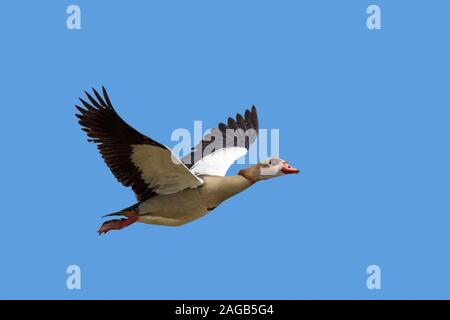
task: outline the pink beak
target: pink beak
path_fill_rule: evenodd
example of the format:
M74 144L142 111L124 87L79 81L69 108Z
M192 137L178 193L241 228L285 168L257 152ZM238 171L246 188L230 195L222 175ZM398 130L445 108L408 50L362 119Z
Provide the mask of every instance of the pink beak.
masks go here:
M293 167L288 164L290 163L284 162L282 166L281 171L282 172L286 174L300 173L300 170Z

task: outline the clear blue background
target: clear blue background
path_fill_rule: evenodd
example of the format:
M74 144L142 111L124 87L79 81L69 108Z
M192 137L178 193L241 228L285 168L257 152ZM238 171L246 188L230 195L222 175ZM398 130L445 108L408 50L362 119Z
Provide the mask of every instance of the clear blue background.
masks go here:
M449 117L449 1L205 1L79 1L12 1L1 4L0 18L1 48L1 167L0 298L450 298ZM194 120L202 120L208 128L255 103L259 110L261 128L280 128L281 157L304 170L301 174L263 182L224 203L212 214L185 226L176 228L138 224L100 238L95 231L102 222L100 216L135 203L133 193L116 182L93 145L88 144L75 118L73 106L86 88L106 86L118 111L130 124L162 143L173 146L169 136L174 128L192 128ZM366 27L366 7L374 2L382 7L382 31L369 31ZM66 267L74 263L82 268L82 291L66 290ZM82 9L82 30L66 29L66 7L74 2ZM382 268L382 289L371 291L366 288L366 268L373 263ZM234 173L242 166L234 165L229 172Z

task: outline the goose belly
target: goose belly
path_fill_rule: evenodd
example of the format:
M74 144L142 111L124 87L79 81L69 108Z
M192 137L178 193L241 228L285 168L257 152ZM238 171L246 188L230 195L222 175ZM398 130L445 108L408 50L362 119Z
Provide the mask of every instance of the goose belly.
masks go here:
M211 204L209 203L198 189L188 189L175 194L161 195L157 195L140 204L139 207L139 217L138 221L143 223L172 226L179 226L202 217L212 210L211 209L219 204Z

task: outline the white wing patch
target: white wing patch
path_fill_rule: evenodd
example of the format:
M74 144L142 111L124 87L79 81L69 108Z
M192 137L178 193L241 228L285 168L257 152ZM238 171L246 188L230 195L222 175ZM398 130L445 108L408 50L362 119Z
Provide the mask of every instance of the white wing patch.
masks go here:
M230 166L238 159L247 154L247 149L243 147L230 147L219 149L204 157L195 163L195 165L191 168L191 172L197 175L204 175L225 176Z
M136 167L140 170L142 179L158 194L168 194L175 193L188 188L197 188L203 184L203 180L195 176L169 149L165 149L158 146L146 145L132 145L132 151L131 160Z

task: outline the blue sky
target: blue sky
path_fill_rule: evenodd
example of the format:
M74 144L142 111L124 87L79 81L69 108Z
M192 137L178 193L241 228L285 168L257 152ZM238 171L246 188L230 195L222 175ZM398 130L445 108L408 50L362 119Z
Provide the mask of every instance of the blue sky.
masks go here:
M449 89L448 1L217 1L46 1L19 1L4 3L0 14L2 113L2 215L0 279L0 298L325 298L449 298L449 180ZM175 128L193 129L193 120L200 120L208 128L254 104L258 107L261 128L280 129L280 156L301 169L303 173L262 182L228 201L210 215L180 228L136 224L126 229L100 237L96 234L102 215L134 204L134 194L116 182L93 145L88 144L76 121L73 106L84 90L105 85L118 112L133 126L161 143L171 146L170 135ZM82 30L66 29L66 7L74 3L81 7ZM369 31L366 26L368 4L378 4L382 11L382 29ZM73 264L81 266L81 290L66 289L66 267ZM368 290L366 268L374 264L381 267L382 290ZM235 174L243 165L234 165L229 172Z

